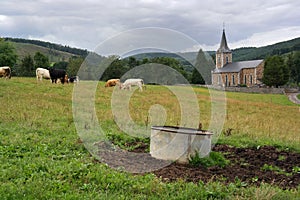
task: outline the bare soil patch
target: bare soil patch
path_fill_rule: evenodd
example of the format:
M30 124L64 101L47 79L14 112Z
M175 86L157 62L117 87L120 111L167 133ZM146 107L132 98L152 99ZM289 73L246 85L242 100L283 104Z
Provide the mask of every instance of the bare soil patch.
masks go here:
M171 163L153 158L145 150L149 148L147 144L141 144L139 148L132 151L135 153L119 150L104 148L103 144L98 144L99 148L99 156L104 159L101 161L107 163L110 167L120 169L120 165L125 171L136 171L143 170L143 167L147 167L153 169L152 173L166 181L170 182L180 179L188 182L192 182L196 183L202 181L205 183L211 181L220 181L226 184L239 181L243 186L251 185L255 185L259 186L262 183L267 183L278 186L283 189L295 188L299 186L300 180L300 173L299 169L300 165L300 154L295 152L279 150L272 146L264 146L257 148L239 148L226 145L216 145L212 150L223 154L226 159L230 161L229 165L223 168L216 166L206 168L202 166L192 166L188 164L179 164L175 162ZM158 167L166 164L163 168Z

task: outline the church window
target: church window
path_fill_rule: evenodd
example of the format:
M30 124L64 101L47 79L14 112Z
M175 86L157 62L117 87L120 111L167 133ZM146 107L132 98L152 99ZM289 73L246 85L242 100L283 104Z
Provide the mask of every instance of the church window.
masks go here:
M232 85L235 85L235 77L236 76L232 75Z

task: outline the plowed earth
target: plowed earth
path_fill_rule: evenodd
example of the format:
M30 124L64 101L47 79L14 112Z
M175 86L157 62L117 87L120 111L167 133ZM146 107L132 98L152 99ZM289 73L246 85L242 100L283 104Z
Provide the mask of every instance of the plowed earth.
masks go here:
M202 181L205 183L211 181L220 181L226 184L239 181L240 185L259 185L262 183L267 183L278 186L283 189L295 188L299 186L300 180L300 154L288 151L282 151L270 146L264 146L257 148L238 148L226 145L217 145L213 147L212 151L221 152L228 161L231 163L224 168L216 166L206 168L202 166L192 166L188 164L179 164L175 162L168 162L156 159L150 156L150 154L145 152L148 148L148 144L141 144L139 148L133 150L134 153L121 150L109 149L103 146L103 144L98 144L99 150L98 154L102 163L103 161L111 167L135 173L141 173L146 168L148 169L158 177L165 181L175 181L179 179L189 182L198 183L196 182Z

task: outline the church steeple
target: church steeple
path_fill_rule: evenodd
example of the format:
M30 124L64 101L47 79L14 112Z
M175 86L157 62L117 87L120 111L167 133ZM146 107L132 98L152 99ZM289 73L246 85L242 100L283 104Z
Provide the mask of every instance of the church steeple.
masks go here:
M220 68L224 67L227 63L231 63L232 61L232 52L229 48L227 42L225 33L225 29L223 27L223 31L220 45L216 53L216 68Z
M231 52L231 51L228 46L225 33L225 29L223 29L223 32L221 41L219 49L216 51L221 52Z

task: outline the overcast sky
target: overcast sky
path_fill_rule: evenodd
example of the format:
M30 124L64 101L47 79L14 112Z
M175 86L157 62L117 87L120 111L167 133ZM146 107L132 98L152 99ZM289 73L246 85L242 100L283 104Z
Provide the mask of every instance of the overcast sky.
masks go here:
M224 21L228 44L231 49L242 47L253 46L259 47L282 41L289 40L300 36L300 0L225 0L213 1L187 0L181 1L169 0L73 0L0 0L0 37L11 37L42 40L56 43L90 50L94 50L97 45L102 42L121 32L144 27L156 27L165 28L181 32L197 41L204 50L216 50L220 42ZM199 51L197 45L193 51Z

